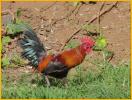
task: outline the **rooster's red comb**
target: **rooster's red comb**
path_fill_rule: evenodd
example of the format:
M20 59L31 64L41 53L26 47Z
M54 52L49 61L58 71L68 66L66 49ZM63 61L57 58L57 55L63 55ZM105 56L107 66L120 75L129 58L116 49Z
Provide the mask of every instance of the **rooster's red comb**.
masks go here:
M94 41L91 37L87 36L83 37L79 40L83 43L88 43L90 45L94 45L95 42Z

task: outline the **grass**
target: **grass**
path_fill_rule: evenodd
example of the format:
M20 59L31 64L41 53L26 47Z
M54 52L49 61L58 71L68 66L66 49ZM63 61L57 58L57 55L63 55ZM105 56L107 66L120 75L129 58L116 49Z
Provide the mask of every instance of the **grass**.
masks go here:
M62 81L58 80L52 80L52 85L51 87L47 87L44 83L44 80L42 79L37 79L37 76L33 76L35 77L35 82L33 83L31 83L31 77L27 75L24 73L22 74L20 79L14 84L13 80L9 82L7 82L7 77L4 73L2 76L3 77L2 80L3 85L2 86L2 98L130 98L130 64L128 63L121 64L114 66L111 64L107 62L105 62L95 61L94 63L96 66L98 71L97 71L90 69L84 72L82 69L83 66L81 65L77 67L76 66L76 70L77 74L72 78L71 79L69 75L68 78L68 85L66 88L63 84Z
M2 58L2 68L11 67L20 67L21 65L21 67L26 65L27 64L26 60L22 59L20 55L16 54L13 54L13 56L9 57L6 55Z

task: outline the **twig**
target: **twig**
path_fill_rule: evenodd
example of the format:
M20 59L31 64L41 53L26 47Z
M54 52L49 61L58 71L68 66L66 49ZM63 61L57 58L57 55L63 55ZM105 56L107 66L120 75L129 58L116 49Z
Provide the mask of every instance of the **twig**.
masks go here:
M82 3L81 3L78 8L75 14L75 17L77 15L79 10L80 10Z
M100 8L98 15L98 33L100 33L100 13L102 10L105 4L105 2L103 2Z
M58 2L54 2L54 3L48 6L47 8L43 9L43 11L46 11L47 10L57 3Z
M119 1L115 2L116 3L112 4L112 6L111 6L105 10L101 12L99 16L98 15L94 16L91 20L87 21L86 20L87 24L91 24L93 22L99 17L100 17L108 12L112 10L112 8L116 6L118 2ZM72 39L72 37L82 30L80 27L79 29L75 31L75 32L71 34L64 44L62 46L60 49L60 51L64 50L64 48L68 42ZM104 4L103 5L104 7ZM102 7L101 8L102 10Z
M71 12L64 17L53 22L52 25L53 25L62 20L69 18L76 10L78 7L78 11L80 9L81 5L80 3L80 5L75 7ZM76 12L75 16L77 14Z
M111 6L105 10L101 12L99 16L97 16L97 15L92 18L91 20L85 22L89 22L87 23L90 24L95 21L98 17L100 17L106 13L112 10L112 8L116 6L118 2L119 1L116 2Z
M15 18L15 15L14 14L11 10L7 9L8 10L2 11L2 15L5 15L10 14L12 16L12 20L16 19Z
M69 36L69 37L66 41L62 46L60 49L60 51L64 50L64 48L69 41L71 40L74 35L81 31L81 28L75 32Z

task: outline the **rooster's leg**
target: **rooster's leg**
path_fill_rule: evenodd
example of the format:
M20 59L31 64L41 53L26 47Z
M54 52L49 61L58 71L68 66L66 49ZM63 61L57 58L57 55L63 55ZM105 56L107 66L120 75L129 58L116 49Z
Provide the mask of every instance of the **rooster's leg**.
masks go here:
M64 84L65 87L68 87L68 81L66 77L64 78L62 79L64 80L62 80Z
M46 82L48 87L49 85L50 87L50 82L48 76L45 76Z

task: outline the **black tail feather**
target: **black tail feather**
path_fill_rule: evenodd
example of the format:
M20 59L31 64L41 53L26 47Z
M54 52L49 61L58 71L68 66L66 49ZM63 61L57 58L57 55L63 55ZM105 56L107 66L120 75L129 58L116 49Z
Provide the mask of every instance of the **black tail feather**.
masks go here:
M23 49L22 56L28 59L34 67L38 67L38 64L41 57L46 55L46 51L43 45L40 41L36 34L32 29L28 27L23 33L24 37L20 40L20 45Z

